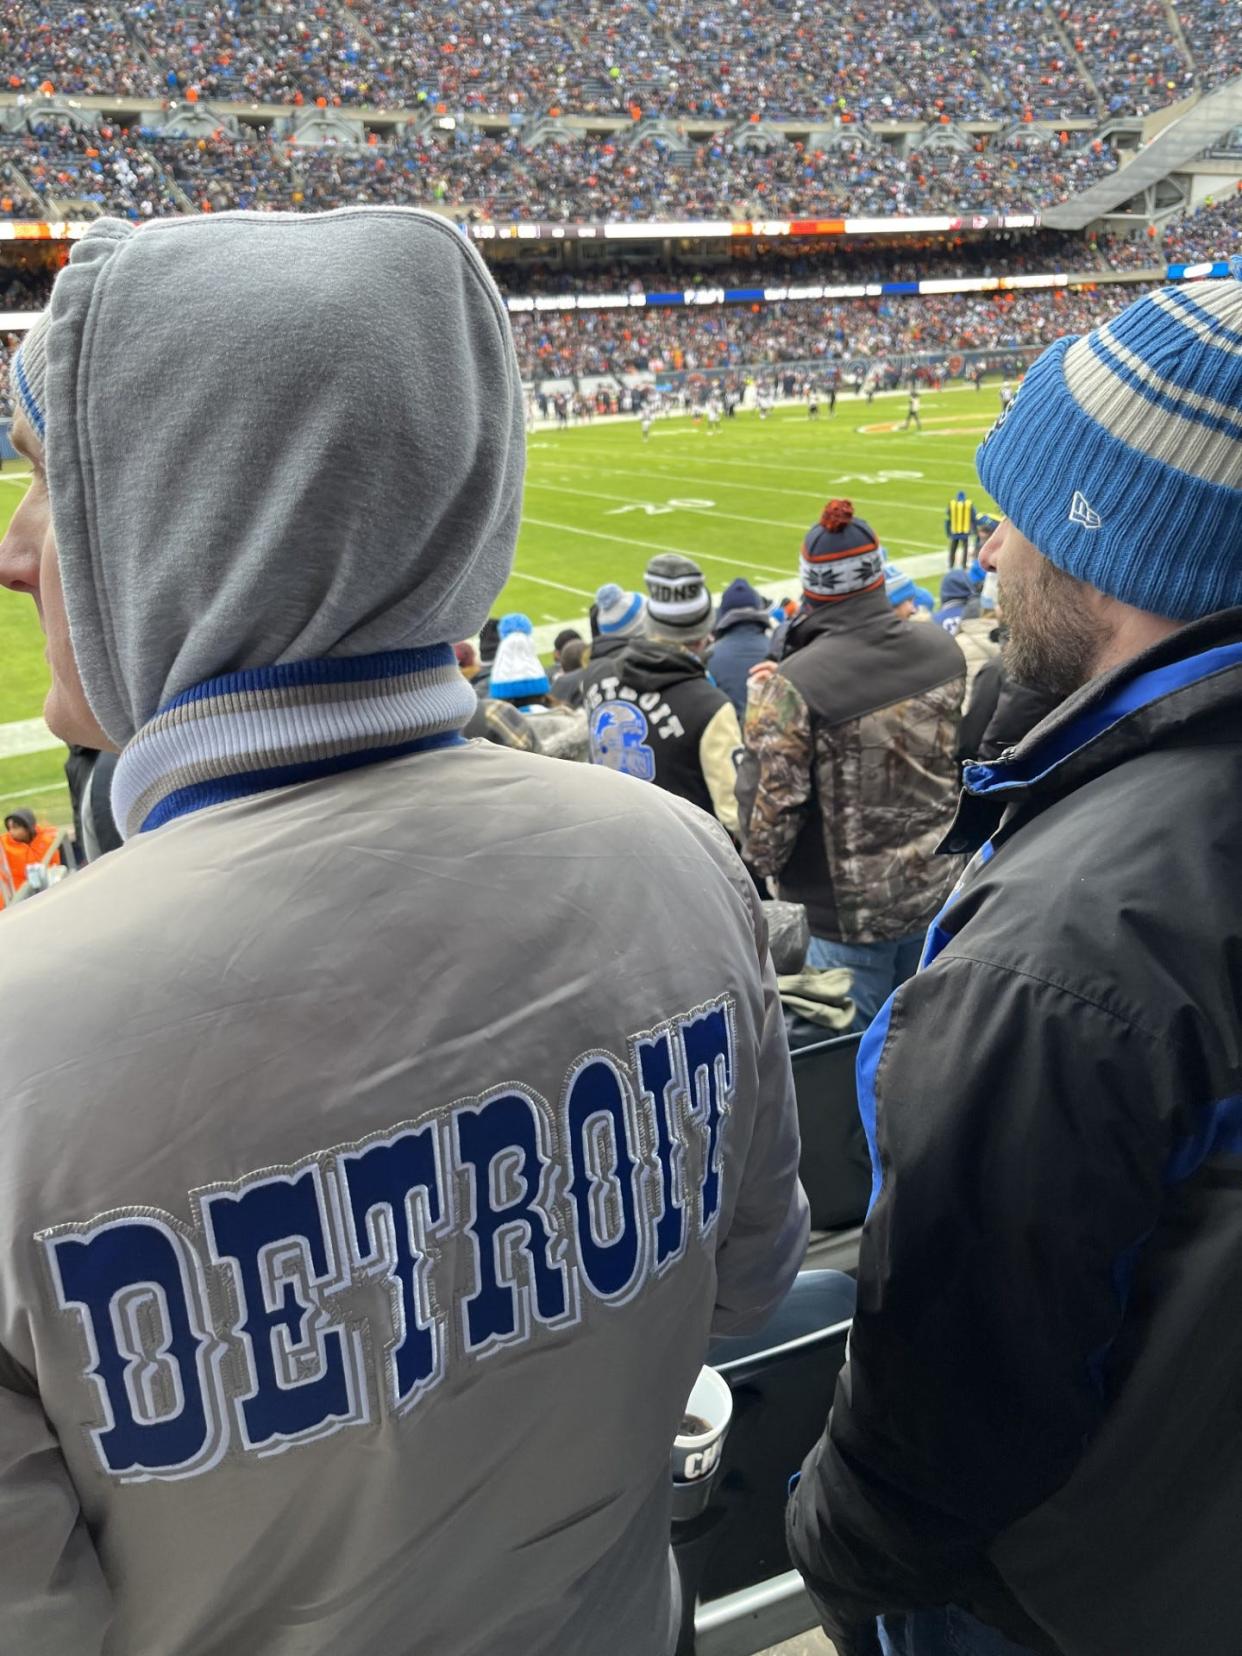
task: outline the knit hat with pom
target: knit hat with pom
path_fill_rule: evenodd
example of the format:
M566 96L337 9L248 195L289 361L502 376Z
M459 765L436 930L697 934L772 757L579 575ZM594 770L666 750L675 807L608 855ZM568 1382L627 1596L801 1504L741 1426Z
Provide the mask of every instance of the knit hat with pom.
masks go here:
M522 613L511 613L502 618L499 625L500 638L488 686L491 697L518 703L547 694L550 687L547 675L534 649L531 620Z
M846 500L830 500L825 506L818 522L807 533L801 550L800 567L804 599L811 605L834 603L883 587L885 581L883 552L871 527L863 520L855 518L852 502Z
M601 587L596 594L597 620L600 635L604 637L627 637L636 635L641 631L646 601L642 595L628 592L616 583L608 583Z

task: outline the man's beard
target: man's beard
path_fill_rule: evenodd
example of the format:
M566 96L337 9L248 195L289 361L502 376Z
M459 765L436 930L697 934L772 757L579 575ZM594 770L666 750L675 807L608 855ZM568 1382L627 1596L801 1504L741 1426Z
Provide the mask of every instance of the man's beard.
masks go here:
M1026 580L1001 584L999 602L1008 634L1003 646L1004 667L1009 676L1019 683L1063 700L1092 678L1106 639L1106 629L1087 611L1084 584L1042 557L1033 575Z

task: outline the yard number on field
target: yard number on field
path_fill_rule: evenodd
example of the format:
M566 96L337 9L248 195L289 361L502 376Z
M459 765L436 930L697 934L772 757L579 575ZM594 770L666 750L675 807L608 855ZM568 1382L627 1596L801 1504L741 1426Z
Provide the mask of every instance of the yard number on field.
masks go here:
M713 500L685 497L670 498L665 503L635 502L606 510L605 515L621 515L632 512L642 512L648 516L665 515L678 509L695 510L712 510L716 504Z

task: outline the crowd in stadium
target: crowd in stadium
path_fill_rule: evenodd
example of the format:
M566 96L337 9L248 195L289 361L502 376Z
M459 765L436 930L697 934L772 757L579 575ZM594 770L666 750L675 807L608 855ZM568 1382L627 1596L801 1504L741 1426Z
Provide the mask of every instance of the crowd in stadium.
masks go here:
M932 352L995 351L1045 343L1065 333L1083 332L1139 289L1127 286L1124 290L1023 292L1000 296L956 295L831 302L778 302L760 306L732 305L699 309L645 309L640 312L519 313L511 317L524 374L533 378L555 378L573 374L611 374L650 368L716 370L748 365L818 362L826 365L856 358L868 361Z
M1195 262L1207 260L1221 260L1237 250L1242 240L1242 190L1238 190L1223 200L1206 202L1195 212L1175 221L1166 229L1163 239L1163 253L1169 262Z
M0 134L0 168L8 181L0 215L31 216L28 186L41 200L80 199L135 218L199 209L318 207L349 202L388 204L413 199L465 212L471 219L578 221L654 217L746 218L1030 210L1078 193L1115 166L1115 157L1104 143L1032 128L966 152L925 146L906 157L873 139L830 151L778 140L767 150L744 148L724 136L674 149L663 138L587 139L524 148L519 139L463 129L450 144L412 138L400 143L320 147L288 145L258 133L178 140L123 130L107 122L85 130L60 119L30 119L27 130Z
M1229 23L1229 0L1180 0L1176 31L1161 0L1078 0L1056 9L1027 0L893 0L874 8L843 0L806 9L794 4L739 9L716 0L585 0L564 8L545 0L460 0L398 5L324 3L308 11L277 0L229 9L160 0L118 0L115 6L47 2L10 12L0 30L0 56L11 88L32 90L49 81L58 91L304 104L327 103L395 109L441 104L452 110L539 114L555 108L598 114L664 113L724 119L742 112L777 118L843 115L856 119L1008 118L1029 112L1069 117L1151 109L1239 72L1238 30Z

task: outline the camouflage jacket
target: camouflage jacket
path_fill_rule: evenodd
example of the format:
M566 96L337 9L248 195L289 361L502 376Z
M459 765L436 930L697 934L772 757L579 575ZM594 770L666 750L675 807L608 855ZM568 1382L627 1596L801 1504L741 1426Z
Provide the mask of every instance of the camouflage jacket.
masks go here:
M738 792L745 855L757 874L776 878L780 897L806 904L813 936L852 943L896 940L917 934L928 925L959 873L958 860L935 856L937 847L952 821L958 792L956 749L966 670L960 647L940 627L913 625L895 615L881 590L803 616L791 629L787 654L778 672L752 694L747 710Z

